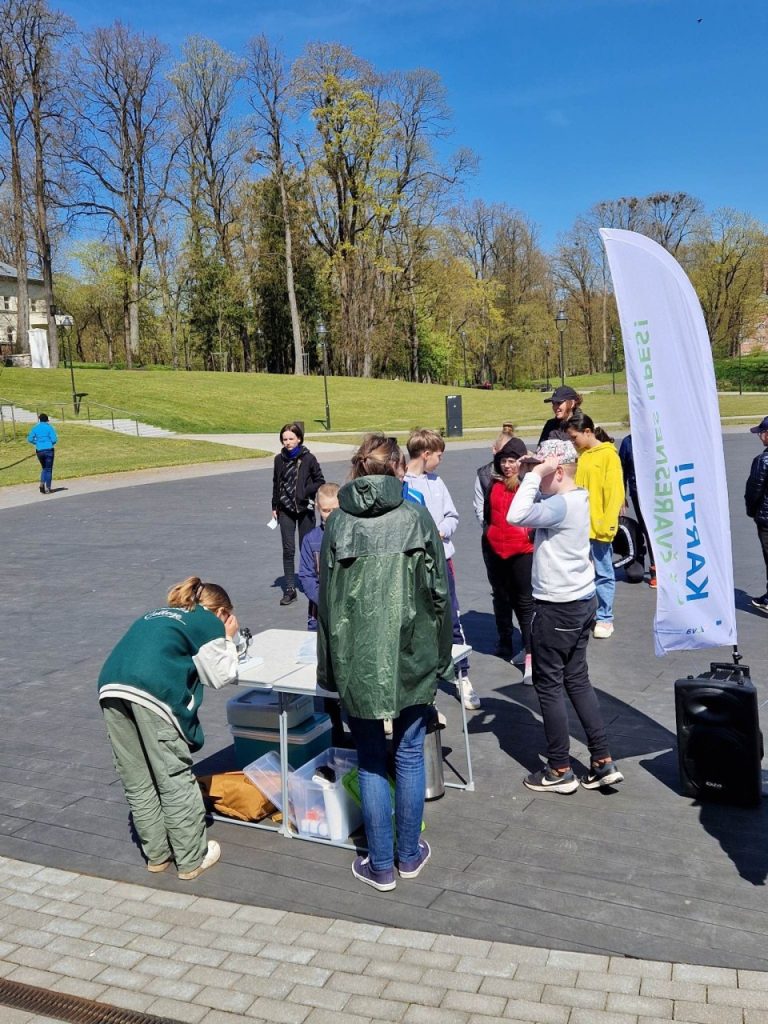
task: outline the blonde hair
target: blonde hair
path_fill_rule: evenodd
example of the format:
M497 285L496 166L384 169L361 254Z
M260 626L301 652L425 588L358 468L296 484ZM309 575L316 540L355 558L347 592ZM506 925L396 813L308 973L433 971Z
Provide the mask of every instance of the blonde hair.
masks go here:
M388 437L380 433L368 433L364 438L360 446L352 458L352 470L349 478L354 479L370 475L391 475L396 476L396 469L402 458L401 452L395 437Z
M425 452L444 452L446 447L443 437L437 432L431 429L425 428L413 430L409 436L406 446L410 457L415 458Z
M334 482L328 482L321 485L318 489L316 495L316 499L324 498L329 500L337 497L340 487L340 485Z
M198 604L215 613L222 610L231 612L234 607L226 591L216 583L206 583L196 576L192 576L170 588L167 597L167 602L170 607L179 607L191 610Z

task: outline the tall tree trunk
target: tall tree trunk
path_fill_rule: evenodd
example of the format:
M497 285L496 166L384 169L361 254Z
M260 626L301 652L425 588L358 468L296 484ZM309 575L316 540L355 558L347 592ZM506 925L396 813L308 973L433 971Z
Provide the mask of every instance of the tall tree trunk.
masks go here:
M292 329L294 353L294 375L304 375L302 335L294 282L292 247L292 235L290 223L288 199L283 170L279 168L277 175L284 225L284 230L286 265L286 285L288 296Z
M31 76L32 98L31 113L34 141L35 230L42 269L48 328L48 344L50 364L52 368L58 367L60 359L56 322L51 310L54 304L52 264L52 256L46 199L46 182L43 143L42 104L43 92L37 68Z
M24 212L24 197L21 165L16 124L12 123L9 127L9 137L11 153L11 167L13 207L13 237L17 279L17 344L25 354L30 353L29 332L29 303L26 236Z
M413 382L420 382L419 350L419 340L417 326L416 304L413 265L412 260L409 259L406 275L409 305L408 310L408 324L411 360L411 378Z
M128 305L129 325L129 346L132 357L138 357L140 342L140 323L139 319L140 305L140 279L141 269L134 263L131 268L130 288Z

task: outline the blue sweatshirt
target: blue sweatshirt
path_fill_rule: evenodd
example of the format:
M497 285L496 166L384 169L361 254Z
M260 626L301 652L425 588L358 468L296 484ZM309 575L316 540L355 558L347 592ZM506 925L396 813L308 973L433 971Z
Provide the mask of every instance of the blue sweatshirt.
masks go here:
M307 628L311 631L317 631L317 608L319 596L319 557L324 534L322 524L315 527L305 536L301 546L298 577L304 592L309 601L308 620Z
M27 436L27 441L35 445L37 451L44 451L52 449L58 441L56 432L50 422L38 422L29 432Z

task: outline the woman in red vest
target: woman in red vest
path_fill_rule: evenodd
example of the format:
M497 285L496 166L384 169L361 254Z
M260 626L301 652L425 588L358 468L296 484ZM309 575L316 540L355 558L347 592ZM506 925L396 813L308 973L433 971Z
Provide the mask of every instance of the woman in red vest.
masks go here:
M511 642L512 612L517 616L525 652L523 683L532 684L532 669L530 640L533 605L531 582L533 547L530 530L507 523L507 514L518 487L519 460L529 452L520 438L511 438L494 456L491 488L486 493L484 508L484 536L487 572L495 598L494 603L500 642ZM499 621L500 613L504 621Z

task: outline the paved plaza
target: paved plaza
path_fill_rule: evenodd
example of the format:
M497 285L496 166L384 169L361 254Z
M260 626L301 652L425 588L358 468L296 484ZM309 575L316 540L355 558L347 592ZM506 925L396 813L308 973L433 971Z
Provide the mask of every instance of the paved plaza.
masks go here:
M472 654L472 679L484 703L470 721L476 792L449 791L425 810L433 859L420 877L382 895L356 884L350 872L351 852L216 822L210 833L222 843L222 863L193 883L147 873L134 843L96 700L95 679L105 655L135 616L163 600L168 585L192 573L221 582L232 594L241 623L257 630L305 625L304 604L280 609L280 541L268 529L272 460L204 475L179 471L111 482L111 490L72 481L58 494L0 510L0 535L4 557L4 628L0 646L3 740L0 756L0 976L177 1019L215 1024L255 1019L315 1024L390 1020L418 1024L475 1024L492 1019L560 1024L647 1024L670 1021L768 1023L768 852L765 811L701 805L679 795L675 747L673 682L731 657L728 650L680 653L655 659L651 634L654 595L646 585L618 584L615 637L590 644L590 667L626 783L614 792L534 795L520 781L539 762L543 738L534 692L521 684L521 671L493 658L493 620L471 504L474 470L487 459L487 445L451 446L441 470L462 516L456 555L459 593ZM729 431L724 437L730 488L740 647L762 698L768 621L749 605L748 595L764 592L763 568L753 524L743 517L742 487L757 445L749 433ZM231 758L225 691L207 694L202 716L207 742L197 759L213 769ZM447 688L437 699L446 716L447 775L464 772L457 701ZM326 478L344 480L347 456L322 455ZM36 1017L0 1005L0 1024L26 1024ZM575 725L573 755L585 764L586 751Z

